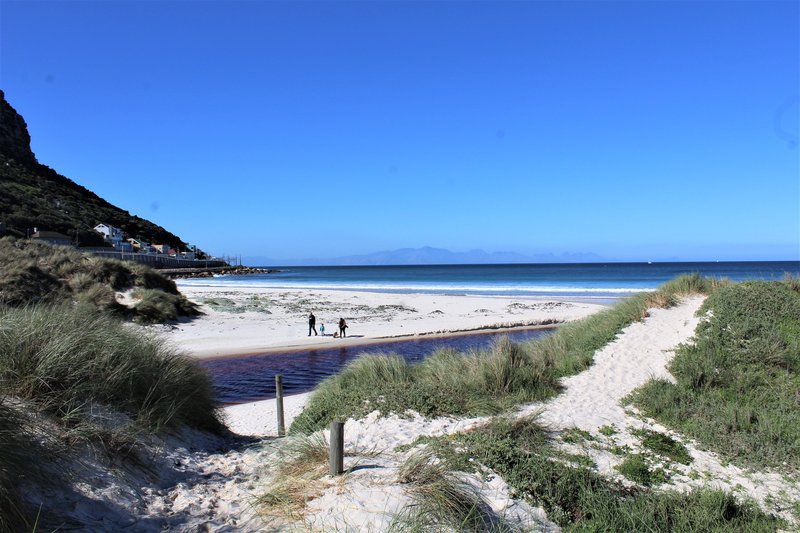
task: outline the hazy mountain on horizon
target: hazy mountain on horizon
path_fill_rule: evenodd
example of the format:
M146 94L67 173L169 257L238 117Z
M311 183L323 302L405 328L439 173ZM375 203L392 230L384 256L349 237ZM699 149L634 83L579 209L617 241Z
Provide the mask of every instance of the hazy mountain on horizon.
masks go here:
M489 252L479 249L462 252L456 252L445 249L426 246L419 248L407 248L331 258L318 258L287 260L276 260L261 256L245 257L244 262L249 265L258 266L361 266L406 265L465 264L509 264L532 263L569 263L602 261L603 258L593 253L575 253L526 255L513 252Z

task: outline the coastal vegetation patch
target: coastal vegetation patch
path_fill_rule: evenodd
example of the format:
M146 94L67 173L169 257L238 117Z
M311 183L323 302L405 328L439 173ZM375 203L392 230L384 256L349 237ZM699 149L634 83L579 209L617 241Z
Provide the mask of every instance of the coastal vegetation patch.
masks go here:
M500 417L483 427L469 432L440 438L427 438L424 443L427 449L448 465L449 470L480 474L484 466L498 473L515 491L516 496L528 500L531 504L543 507L549 518L567 531L702 531L711 532L734 531L775 531L782 525L781 521L764 513L750 502L738 502L732 495L716 490L696 490L686 493L656 490L642 485L630 487L606 478L587 467L561 460L557 447L549 440L547 432L532 418L512 420Z
M145 265L88 255L68 247L5 237L0 239L0 305L19 307L35 304L85 303L118 316L149 323L171 321L183 316L193 316L198 314L196 306L180 294L174 282ZM135 298L131 307L121 304L116 294L135 289L140 294L139 298Z
M752 281L725 286L711 294L700 310L708 316L697 328L695 343L680 347L668 368L677 381L652 380L633 393L632 401L642 412L732 460L750 466L798 470L800 463L800 285L794 278L783 281Z
M292 425L292 432L306 432L323 428L333 419L359 418L373 411L403 413L410 409L418 412L424 416L496 414L515 405L546 399L559 391L559 378L580 372L592 363L594 352L609 343L628 325L646 317L649 308L673 306L684 294L709 293L726 282L695 275L686 275L667 282L654 292L642 293L623 300L614 306L576 322L563 325L554 334L529 343L516 344L504 339L488 350L476 353L460 353L450 350L439 350L421 362L412 364L397 355L372 355L360 357L345 367L340 373L325 380L313 392L305 409Z

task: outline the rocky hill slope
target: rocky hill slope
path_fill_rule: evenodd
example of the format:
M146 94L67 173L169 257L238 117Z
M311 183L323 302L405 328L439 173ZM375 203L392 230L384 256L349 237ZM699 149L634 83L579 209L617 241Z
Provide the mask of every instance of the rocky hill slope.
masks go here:
M4 94L0 89L0 223L4 224L7 233L16 236L25 236L27 231L35 227L43 230L56 231L69 235L82 246L101 245L102 241L92 229L97 223L105 222L121 228L127 233L153 243L165 243L177 248L186 248L181 238L160 226L113 205L79 184L38 162L30 146L30 137L25 120L6 100Z

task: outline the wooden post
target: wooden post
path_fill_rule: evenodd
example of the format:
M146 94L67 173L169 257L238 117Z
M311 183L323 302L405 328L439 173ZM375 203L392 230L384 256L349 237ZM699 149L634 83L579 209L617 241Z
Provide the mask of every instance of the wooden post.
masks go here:
M278 437L285 436L285 424L284 413L283 396L282 375L278 374L275 375L276 395L277 426Z
M329 454L330 474L334 476L342 474L344 470L343 463L344 431L343 433L344 422L336 421L332 421L330 427L330 447Z

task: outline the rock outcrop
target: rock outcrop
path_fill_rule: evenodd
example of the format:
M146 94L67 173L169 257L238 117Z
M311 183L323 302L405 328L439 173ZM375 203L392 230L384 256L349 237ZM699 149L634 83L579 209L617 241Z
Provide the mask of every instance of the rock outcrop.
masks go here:
M28 132L27 125L22 116L9 104L5 98L4 92L0 89L0 151L12 158L20 162L27 163L36 163L36 158L30 147L31 138Z

